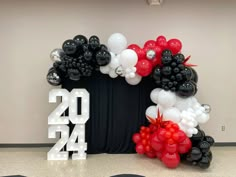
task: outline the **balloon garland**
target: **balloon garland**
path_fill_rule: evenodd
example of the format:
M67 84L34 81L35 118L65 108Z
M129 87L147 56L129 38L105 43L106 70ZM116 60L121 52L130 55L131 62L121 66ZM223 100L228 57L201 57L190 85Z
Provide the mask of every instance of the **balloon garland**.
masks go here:
M99 38L93 35L88 39L82 35L78 35L71 39L65 41L62 45L62 49L55 49L51 52L50 57L53 62L53 66L49 70L47 76L48 83L54 86L60 85L66 78L75 81L79 81L81 77L90 77L95 71L99 71L104 74L108 74L111 78L115 78L119 76L124 77L127 83L131 85L137 85L142 79L142 77L152 77L157 86L150 94L150 98L154 104L146 109L146 116L150 123L147 127L141 126L139 132L133 135L133 141L136 145L136 152L139 154L144 154L150 158L158 158L169 168L176 168L181 160L188 162L193 165L196 165L204 169L209 167L212 159L212 153L209 148L214 144L214 139L210 136L206 136L203 130L200 129L199 124L205 123L209 120L210 106L206 104L200 104L194 96L197 92L197 87L198 77L197 72L191 67L196 66L188 63L190 56L186 57L181 53L182 45L181 41L177 39L171 39L167 41L164 36L159 36L154 40L150 40L146 41L143 47L133 44L128 45L125 36L119 33L113 33L108 40L107 45L101 44Z

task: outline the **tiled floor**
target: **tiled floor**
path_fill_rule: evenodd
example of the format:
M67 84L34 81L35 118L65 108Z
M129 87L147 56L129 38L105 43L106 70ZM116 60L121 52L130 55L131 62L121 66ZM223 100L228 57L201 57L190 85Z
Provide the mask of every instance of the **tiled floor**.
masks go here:
M24 175L30 177L102 177L108 177L114 175L127 173L130 174L137 174L149 177L236 177L236 147L212 147L213 155L213 160L209 169L203 170L196 167L188 166L181 163L177 169L168 169L157 159L150 159L140 155L134 154L108 154L88 155L87 160L75 161L70 160L66 161L46 161L46 152L50 149L46 148L32 148L18 149L10 148L12 149L0 148L0 176L13 175Z

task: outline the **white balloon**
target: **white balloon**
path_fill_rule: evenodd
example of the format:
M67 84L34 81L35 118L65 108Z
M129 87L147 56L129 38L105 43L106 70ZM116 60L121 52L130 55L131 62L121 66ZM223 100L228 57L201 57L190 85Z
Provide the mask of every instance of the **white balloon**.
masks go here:
M159 92L162 90L159 88L155 88L157 89L152 90L150 94L151 101L154 103L158 104L158 98Z
M181 119L180 116L181 113L180 112L177 108L173 107L166 109L163 114L163 118L166 120L170 120L176 123L179 123Z
M109 65L105 65L107 66L100 66L100 69L101 73L106 74L108 74L110 70L110 69Z
M174 106L175 107L181 111L186 110L190 107L191 107L192 100L190 99L192 98L182 98L178 96L176 96L176 102Z
M135 73L133 72L132 71L129 75L130 78L134 78L135 77Z
M136 73L134 78L125 78L126 82L130 84L131 85L137 85L142 79L143 78L139 75L137 74Z
M146 110L146 111L145 115L155 119L157 116L157 107L155 106L149 106Z
M109 72L109 76L112 78L116 78L118 76L115 72L115 70L110 70Z
M109 51L113 52L113 53L117 54L121 53L125 48L126 50L127 45L127 41L125 36L123 34L119 33L115 33L111 35L108 39L108 47Z
M202 113L200 116L196 117L196 120L197 122L202 124L207 122L208 121L210 117L209 118L209 114L205 113Z
M112 69L115 69L120 66L119 57L117 56L112 58L111 57L111 61L109 65Z
M161 106L165 108L172 107L176 102L176 97L175 93L174 93L170 91L161 90L159 94L158 95L158 102Z
M129 68L135 66L138 60L138 56L137 56L136 52L130 49L126 49L124 50L123 50L120 56L120 61L121 65L125 68Z

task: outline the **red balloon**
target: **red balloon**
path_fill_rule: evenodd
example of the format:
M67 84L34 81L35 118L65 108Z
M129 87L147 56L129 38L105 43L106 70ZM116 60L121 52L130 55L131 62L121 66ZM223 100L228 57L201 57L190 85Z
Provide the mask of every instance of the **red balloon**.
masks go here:
M150 145L146 145L145 148L145 152L151 152L152 149Z
M141 49L138 45L134 44L132 44L128 46L128 49L131 49L135 51L138 57L138 60L143 59L145 56L145 51L144 53L143 49Z
M148 76L152 71L152 63L148 60L142 59L138 61L136 65L137 73L138 74L141 76Z
M164 152L162 158L162 162L169 168L175 168L179 165L180 161L180 157L178 153L174 153Z
M144 154L145 152L144 146L142 144L138 143L136 146L136 152L139 154Z
M166 134L166 130L163 128L159 128L157 132L159 140L160 139L163 143L166 139L165 134Z
M181 130L178 130L177 132L172 135L172 138L175 140L177 140L177 142L181 142L185 140L187 137L185 133Z
M135 133L132 137L133 142L137 144L138 143L141 141L141 137L139 133Z
M162 158L163 153L161 151L157 151L159 152L156 152L156 157L160 159Z
M173 55L174 55L180 52L182 48L182 44L180 40L176 39L171 39L166 43L168 44L168 48L171 50Z
M177 151L177 144L168 144L168 142L165 146L165 150L170 153L176 153Z
M162 49L163 50L168 48L168 45L165 37L163 36L158 36L156 40L156 45L160 46Z
M146 155L150 158L155 158L156 157L156 153L153 151L149 151L151 152L147 152Z
M160 141L159 137L158 139L158 134L156 133L154 133L151 138L151 139L150 143L152 148L156 151L161 151L163 149L164 145L162 141Z
M178 144L178 152L182 154L185 153L187 153L191 148L192 144L189 138L187 137L184 141Z
M145 42L144 47L144 48L147 47L152 47L156 46L156 41L152 40L149 40Z

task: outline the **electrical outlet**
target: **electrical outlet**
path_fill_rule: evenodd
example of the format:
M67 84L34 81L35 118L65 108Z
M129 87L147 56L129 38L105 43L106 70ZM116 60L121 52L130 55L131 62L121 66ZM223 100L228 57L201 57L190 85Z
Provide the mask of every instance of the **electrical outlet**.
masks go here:
M221 127L221 131L225 131L225 126L223 124Z

